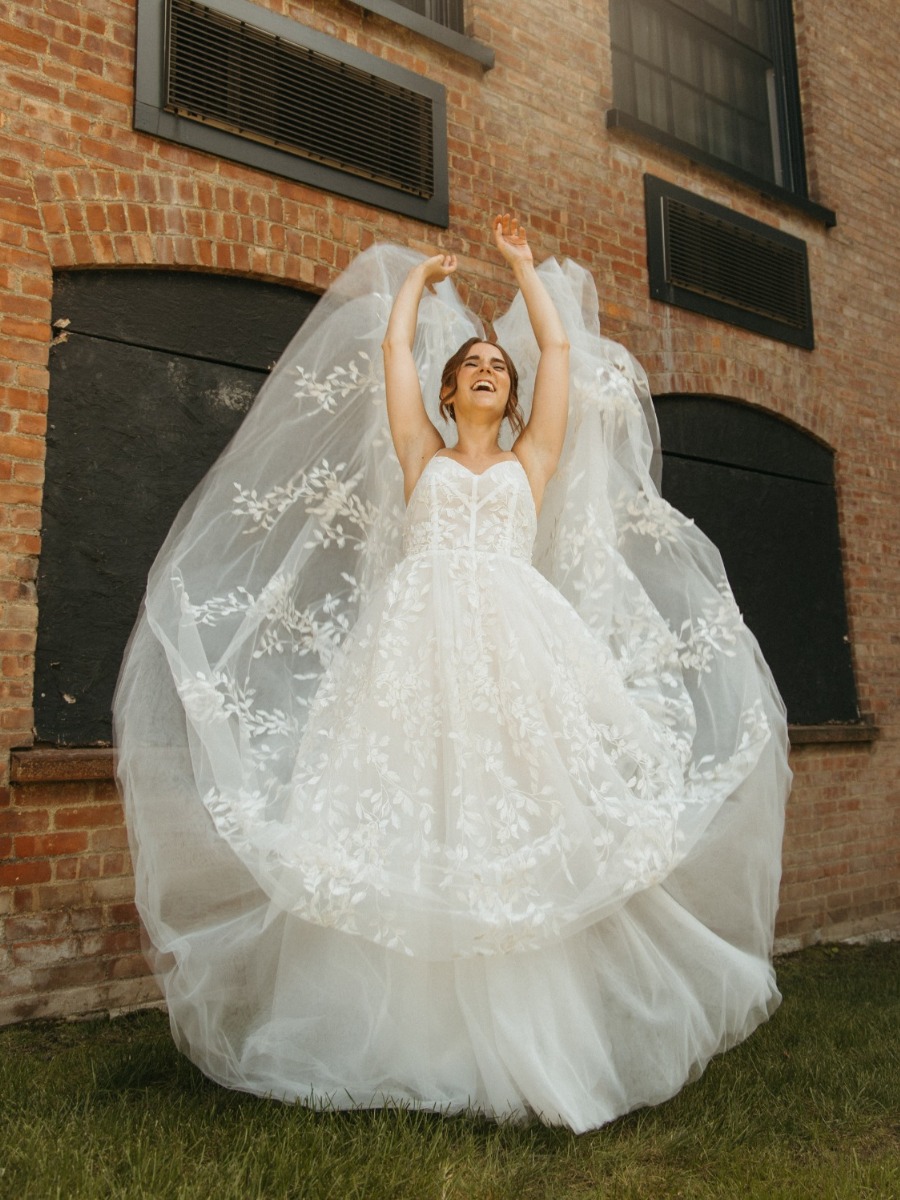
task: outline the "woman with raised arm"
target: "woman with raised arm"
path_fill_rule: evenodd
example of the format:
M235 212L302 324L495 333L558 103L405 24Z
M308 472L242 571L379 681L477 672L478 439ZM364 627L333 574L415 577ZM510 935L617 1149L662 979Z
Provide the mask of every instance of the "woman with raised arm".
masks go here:
M779 1001L770 962L787 772L784 710L754 639L740 618L714 547L656 491L651 409L644 374L624 350L600 337L591 277L572 263L535 265L522 226L506 215L493 222L494 242L521 289L491 342L452 290L456 258L378 246L360 256L323 299L281 360L235 439L181 514L153 569L116 695L116 736L141 912L177 1042L208 1075L233 1088L330 1107L402 1106L542 1120L581 1131L673 1094L717 1052L745 1038Z
M478 475L504 458L518 460L527 475L538 510L547 483L556 470L565 435L568 412L568 340L553 303L537 274L523 227L506 213L494 221L494 241L515 275L540 352L530 417L524 428L516 394L517 374L510 357L494 344L470 338L448 362L442 376L441 405L450 415L457 429L457 442L452 457ZM394 447L403 472L405 495L409 498L428 460L445 449L445 441L425 411L413 351L419 302L426 288L456 272L455 255L436 255L412 268L394 303L383 344L387 406ZM499 445L500 426L505 418L516 436L512 452L501 456Z

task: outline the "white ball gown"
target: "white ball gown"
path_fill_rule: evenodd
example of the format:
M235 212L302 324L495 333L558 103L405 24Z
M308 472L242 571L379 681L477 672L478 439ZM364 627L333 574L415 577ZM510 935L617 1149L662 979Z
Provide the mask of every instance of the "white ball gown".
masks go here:
M581 267L549 261L540 268L571 340L571 414L565 450L538 520L524 471L510 458L477 475L442 453L429 463L405 510L385 414L379 347L394 295L417 254L379 246L361 255L325 296L276 367L236 437L182 511L150 574L144 607L127 651L115 703L118 766L134 857L137 901L178 1044L213 1080L262 1095L344 1108L391 1104L538 1119L582 1131L673 1095L718 1052L744 1039L779 1002L770 960L788 772L784 710L754 638L741 621L716 551L694 525L661 500L655 481L655 425L644 375L624 349L599 336L594 285ZM435 423L441 365L478 326L447 281L421 303L414 353ZM520 369L526 412L538 351L519 296L495 328Z

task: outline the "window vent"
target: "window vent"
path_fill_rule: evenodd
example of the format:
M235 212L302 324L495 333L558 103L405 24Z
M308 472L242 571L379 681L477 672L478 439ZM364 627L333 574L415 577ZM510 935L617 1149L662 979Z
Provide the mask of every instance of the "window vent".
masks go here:
M165 110L427 200L435 194L433 99L346 63L190 0L169 0L166 46Z
M652 297L781 340L809 348L814 347L806 243L650 176L645 176L648 234L648 263Z

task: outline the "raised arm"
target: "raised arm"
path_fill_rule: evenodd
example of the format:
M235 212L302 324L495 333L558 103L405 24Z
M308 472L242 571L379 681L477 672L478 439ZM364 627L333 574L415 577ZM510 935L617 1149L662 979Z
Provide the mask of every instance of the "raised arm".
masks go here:
M568 416L569 342L553 302L536 272L532 253L522 226L506 214L494 220L494 242L512 269L524 299L529 318L540 352L531 413L527 426L516 442L514 448L536 490L542 493L543 487L556 470L563 445Z
M428 416L425 408L413 354L418 308L425 288L451 275L456 270L456 258L452 255L435 255L412 268L396 296L382 345L384 358L387 411L394 448L403 470L406 493L408 497L426 463L445 443Z

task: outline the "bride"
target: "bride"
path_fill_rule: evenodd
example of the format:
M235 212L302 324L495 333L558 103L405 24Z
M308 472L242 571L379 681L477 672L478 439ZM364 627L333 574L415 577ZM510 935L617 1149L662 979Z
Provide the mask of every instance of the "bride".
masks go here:
M446 364L441 379L441 408L450 414L457 430L457 444L450 457L479 475L499 461L509 460L522 465L538 510L547 483L556 471L564 440L568 410L569 345L560 319L534 268L533 257L522 228L508 214L495 220L495 243L514 272L540 352L529 421L525 427L517 403L517 372L508 355L498 346L471 337ZM438 255L413 268L396 297L383 344L387 408L393 443L403 474L407 501L430 458L445 450L445 442L425 410L413 352L417 312L423 289L456 271L455 255ZM512 451L499 458L500 429L505 418L517 435Z
M742 622L713 546L657 493L653 414L643 372L623 349L600 336L591 277L573 263L535 265L523 229L506 215L494 223L494 239L521 292L497 328L505 348L488 339L451 288L456 259L379 246L360 256L328 292L280 361L233 442L184 508L150 572L145 603L125 657L115 704L118 765L135 865L137 900L178 1045L214 1080L259 1094L337 1107L407 1106L539 1119L581 1131L672 1095L716 1053L745 1038L779 1003L770 960L784 803L789 783L783 706L753 638Z

